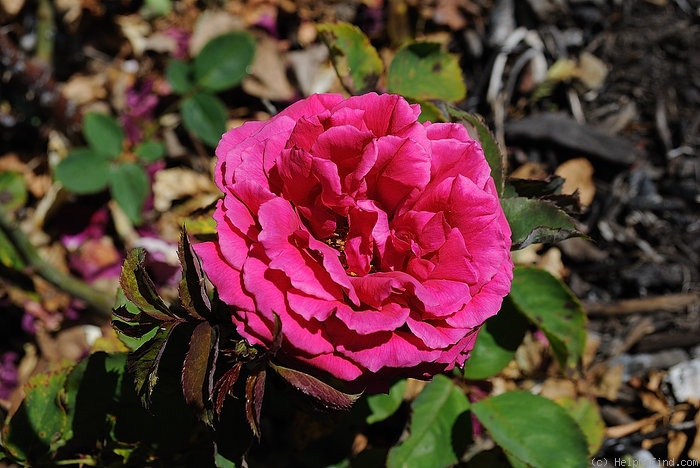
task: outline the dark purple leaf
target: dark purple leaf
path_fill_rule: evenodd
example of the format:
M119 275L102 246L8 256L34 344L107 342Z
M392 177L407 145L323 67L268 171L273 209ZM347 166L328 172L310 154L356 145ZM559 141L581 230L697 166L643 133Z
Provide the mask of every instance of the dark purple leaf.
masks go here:
M247 379L246 384L246 417L254 435L259 439L261 435L260 430L260 422L262 403L265 388L266 372L264 369L254 374L250 375Z
M205 401L208 400L209 392L208 386L209 380L209 374L212 370L212 356L217 345L217 334L208 322L200 322L195 328L191 336L188 350L185 356L182 372L182 385L183 393L186 403L195 409L199 417L206 420L205 407Z
M151 403L151 396L158 380L158 373L162 358L169 341L174 331L182 322L171 322L163 323L154 337L141 346L136 351L129 353L127 364L128 370L133 374L137 393L146 407L149 407Z
M202 321L204 317L209 316L211 311L211 304L206 290L204 276L200 262L193 249L186 232L182 230L178 252L182 268L182 279L179 285L179 291L182 304L192 317Z
M270 363L270 366L283 378L294 387L305 394L314 398L326 407L331 409L344 410L349 409L360 396L362 394L351 394L345 393L333 387L310 375L303 372Z
M231 392L238 379L243 363L238 360L231 368L227 370L214 386L215 406L215 411L218 416L221 412L226 396Z

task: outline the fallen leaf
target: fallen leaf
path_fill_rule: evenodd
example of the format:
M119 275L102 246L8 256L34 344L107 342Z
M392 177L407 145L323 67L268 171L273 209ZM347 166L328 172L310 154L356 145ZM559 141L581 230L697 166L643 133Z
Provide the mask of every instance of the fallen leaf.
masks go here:
M572 194L578 190L580 201L583 207L589 206L593 200L596 192L595 185L593 178L594 169L591 163L585 158L574 158L563 163L555 170L555 174L565 179L562 189L562 194Z
M170 209L174 201L204 193L218 193L218 190L209 177L189 169L182 167L175 167L173 168L160 170L155 175L155 180L153 185L154 203L155 209L161 212L165 212Z
M0 9L10 16L16 16L25 4L25 0L0 0Z
M255 57L249 75L244 80L242 84L243 90L249 94L265 99L276 101L284 101L291 100L295 94L295 90L289 82L286 75L286 62L284 57L279 49L277 41L267 36L263 36L258 39L256 49Z

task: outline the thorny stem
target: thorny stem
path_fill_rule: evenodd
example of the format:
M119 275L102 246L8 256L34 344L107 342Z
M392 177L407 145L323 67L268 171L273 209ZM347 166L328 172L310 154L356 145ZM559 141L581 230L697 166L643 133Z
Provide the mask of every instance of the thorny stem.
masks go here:
M103 319L111 317L113 301L103 292L96 290L86 283L74 277L60 271L41 258L36 248L29 240L22 230L14 223L10 219L6 211L0 207L0 228L6 235L14 247L27 264L29 268L58 289L85 302L91 310Z

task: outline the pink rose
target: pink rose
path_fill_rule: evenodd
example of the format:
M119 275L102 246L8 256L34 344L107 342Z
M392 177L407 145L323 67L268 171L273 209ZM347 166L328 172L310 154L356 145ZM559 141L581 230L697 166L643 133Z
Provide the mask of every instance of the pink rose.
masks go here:
M224 134L218 146L215 180L225 195L216 208L218 240L195 246L205 271L224 302L230 305L231 318L239 333L252 344L270 346L277 314L281 323L282 343L277 359L316 374L333 376L354 390L384 391L395 377L425 377L464 365L482 322L497 313L512 281L511 234L481 147L459 123L417 123L420 108L395 95L368 94L344 99L340 94L315 95L294 104L266 122L249 122Z

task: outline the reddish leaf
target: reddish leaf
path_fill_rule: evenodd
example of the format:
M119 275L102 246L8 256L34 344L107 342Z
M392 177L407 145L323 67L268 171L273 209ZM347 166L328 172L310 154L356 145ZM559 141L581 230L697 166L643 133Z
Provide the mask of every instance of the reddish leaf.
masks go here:
M283 378L294 387L304 393L314 398L328 408L338 410L345 409L349 409L360 396L362 394L351 394L345 393L333 387L310 375L303 372L270 363L270 366Z
M243 363L240 361L235 363L232 367L225 372L223 376L219 379L214 387L214 394L216 399L215 404L215 410L217 415L220 415L226 397L232 390L238 379Z
M193 249L186 232L182 230L178 253L182 267L182 279L179 285L179 292L182 304L192 317L196 319L201 320L211 312L211 304L206 290L204 276L202 271L200 262Z
M217 334L208 322L201 322L195 328L190 339L189 348L185 356L181 378L183 393L186 403L194 408L199 416L206 421L205 406L205 392L208 398L210 388L205 389L205 383L208 387L209 374L213 371L211 363L213 363L212 355L217 347Z
M261 435L260 430L260 420L262 403L265 387L266 372L264 369L249 376L246 382L246 416L254 435L259 439Z

